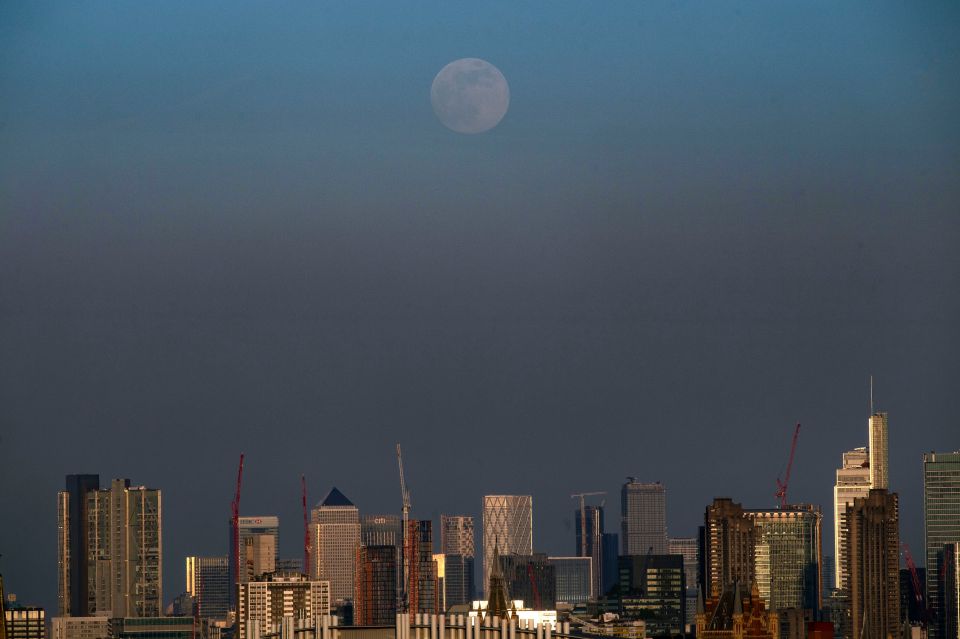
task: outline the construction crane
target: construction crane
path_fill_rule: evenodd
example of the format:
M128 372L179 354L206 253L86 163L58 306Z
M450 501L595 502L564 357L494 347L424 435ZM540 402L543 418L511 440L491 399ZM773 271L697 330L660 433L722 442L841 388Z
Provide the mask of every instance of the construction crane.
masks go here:
M402 502L402 538L403 542L402 547L403 556L402 565L402 586L400 594L400 607L402 613L408 613L408 586L407 581L409 574L409 533L408 529L410 508L410 494L405 483L401 446L397 442L396 449L399 471Z
M533 564L528 562L527 566L527 570L532 590L533 598L534 610L542 610L542 602L538 587L537 587Z
M240 505L244 455L242 452L240 455L236 484L235 495L231 505L232 510L233 558L236 583L240 583L240 552L239 529L239 509Z
M779 508L784 509L787 505L787 491L798 438L801 424L797 422L792 440L791 448L786 469L785 477L783 482L781 482L779 476L776 481L777 487L775 494L779 501Z
M926 628L927 616L927 609L924 601L921 584L916 566L907 543L903 542L901 545L903 551L904 559L910 573L914 591L914 597L918 605L920 611L922 627Z
M307 490L306 486L305 475L301 474L303 520L304 528L304 557L303 572L308 575L311 573L311 566L310 562L311 552L311 543L309 531L309 524L307 502Z
M580 556L585 557L587 556L587 537L585 511L585 496L605 495L606 491L594 491L592 492L585 492L572 494L570 498L579 498L580 506L580 521L581 533Z

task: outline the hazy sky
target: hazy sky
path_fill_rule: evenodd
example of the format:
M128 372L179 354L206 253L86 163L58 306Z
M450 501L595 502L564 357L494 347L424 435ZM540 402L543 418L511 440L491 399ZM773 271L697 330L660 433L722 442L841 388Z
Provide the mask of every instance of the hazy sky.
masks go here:
M789 497L823 505L829 552L833 475L842 451L867 443L868 375L876 375L877 406L890 412L891 484L901 494L903 535L922 562L921 452L960 448L960 252L960 5L955 2L402 2L1 2L0 9L0 566L10 591L56 610L56 495L67 473L98 473L164 489L164 601L182 591L185 554L226 554L229 509L239 451L248 454L242 513L280 515L282 556L300 557L299 474L307 473L313 503L335 484L366 513L400 511L394 443L404 446L415 517L478 511L483 493L534 494L535 548L554 554L573 553L571 491L610 490L607 528L618 531L618 488L627 474L667 484L669 533L692 536L713 496L730 496L750 507L771 506L796 420L803 424ZM475 56L496 64L510 83L511 107L497 129L472 137L444 129L430 109L430 82L445 63Z

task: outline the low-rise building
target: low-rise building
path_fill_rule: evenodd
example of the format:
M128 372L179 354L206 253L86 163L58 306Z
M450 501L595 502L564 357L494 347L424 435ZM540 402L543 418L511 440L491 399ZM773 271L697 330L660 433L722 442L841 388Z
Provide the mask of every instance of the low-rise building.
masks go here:
M109 639L108 617L102 616L87 616L85 617L53 617L52 622L52 639Z

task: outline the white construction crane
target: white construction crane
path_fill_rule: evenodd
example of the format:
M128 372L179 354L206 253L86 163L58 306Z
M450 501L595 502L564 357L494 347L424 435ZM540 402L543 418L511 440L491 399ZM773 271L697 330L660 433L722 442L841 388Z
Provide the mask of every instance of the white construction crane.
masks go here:
M580 548L581 556L587 556L587 538L585 512L585 496L605 495L607 491L594 491L592 492L585 492L572 494L570 498L579 498L580 504L580 511L581 519L580 523L581 527L581 546Z
M400 608L402 613L408 613L408 586L407 582L409 573L409 566L408 527L410 508L410 495L405 483L401 446L397 442L396 449L400 479L400 483L402 498L402 523L403 527L401 536L402 540L402 584L400 593Z

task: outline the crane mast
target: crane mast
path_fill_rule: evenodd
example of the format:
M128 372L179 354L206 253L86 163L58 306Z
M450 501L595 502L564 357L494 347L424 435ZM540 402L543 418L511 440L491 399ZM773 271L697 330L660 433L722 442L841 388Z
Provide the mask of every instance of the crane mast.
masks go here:
M775 494L779 501L779 508L784 509L787 505L787 493L789 481L801 424L797 423L794 432L788 462L786 469L785 477L782 483L778 477L776 481L777 487Z
M311 543L309 531L309 526L307 502L307 490L306 486L305 475L301 474L301 478L303 519L304 531L304 557L303 572L309 576L311 572L310 560L311 556Z
M606 491L594 491L592 492L585 492L572 494L570 498L579 498L581 522L580 523L581 533L580 556L587 556L587 529L585 515L585 496L606 495Z
M243 453L240 454L234 499L231 504L231 521L233 537L232 559L234 564L235 576L234 590L236 598L234 602L235 606L237 605L239 596L238 586L241 582L240 571L240 552L239 529L239 511L241 495L244 455Z
M409 577L409 527L410 495L405 483L401 446L397 442L396 449L399 471L402 502L402 523L403 527L402 534L402 584L400 594L400 613L408 613L408 585L407 581Z

